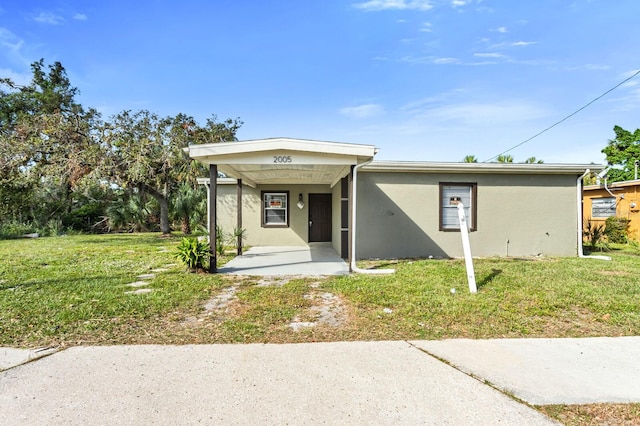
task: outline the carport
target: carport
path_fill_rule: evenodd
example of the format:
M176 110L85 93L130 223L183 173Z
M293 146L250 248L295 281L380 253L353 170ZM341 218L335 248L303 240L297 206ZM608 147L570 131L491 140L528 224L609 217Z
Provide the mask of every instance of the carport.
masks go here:
M192 145L187 148L189 156L209 166L208 191L208 226L210 234L210 272L217 273L215 244L218 219L217 205L219 173L236 182L236 229L249 228L253 235L260 234L268 244L253 244L257 246L290 246L291 235L295 234L295 244L306 248L310 257L313 251L308 244L318 242L327 243L344 258L351 259L351 248L354 244L351 219L352 201L355 197L352 181L354 168L371 161L377 151L374 145L351 144L283 138ZM302 192L298 194L291 191L276 191L272 188L290 185L307 185L324 189L320 191L309 191L304 199ZM243 205L246 210L248 199L252 210L262 210L260 219L251 218L251 222L243 223ZM238 255L242 254L242 240L238 238ZM248 187L252 192L252 199L243 193ZM329 220L323 220L323 211L328 215ZM290 210L292 205L300 209Z

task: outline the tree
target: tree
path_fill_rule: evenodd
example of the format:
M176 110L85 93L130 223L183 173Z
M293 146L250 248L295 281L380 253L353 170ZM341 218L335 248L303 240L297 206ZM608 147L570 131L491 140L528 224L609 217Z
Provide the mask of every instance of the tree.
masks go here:
M611 166L619 166L622 168L613 168L608 171L608 180L611 182L629 180L634 179L635 162L640 160L640 129L637 129L632 133L616 125L613 129L615 134L615 138L608 141L608 145L601 151L606 155L607 164Z
M5 78L0 81L7 90L0 90L0 190L3 203L3 215L42 223L51 220L62 221L67 220L74 203L73 192L78 183L92 171L99 152L99 144L93 132L95 122L100 119L98 113L92 109L86 110L74 100L79 91L71 85L63 66L58 61L46 68L42 59L30 65L34 76L29 86L20 86ZM37 212L34 199L45 192L47 197L40 197L40 208Z
M477 163L478 161L476 157L477 156L471 155L467 155L463 158L462 162L467 163Z
M542 164L545 162L542 160L535 159L537 158L533 156L528 158L522 163L533 164Z
M197 187L188 182L180 182L171 203L171 211L175 219L180 222L181 230L183 234L188 235L192 233L192 221L199 221L206 216L207 207L206 204L207 197L203 190L204 188L196 183Z
M104 176L123 188L128 188L140 194L149 194L158 202L160 213L160 229L163 234L170 233L169 210L170 198L174 195L181 182L195 182L196 177L203 174L203 165L191 160L183 150L192 141L215 142L236 140L235 133L242 123L238 120L228 120L219 124L215 118L209 119L204 127L199 127L193 118L182 114L172 117L162 117L145 110L135 112L125 111L112 117L110 122L106 123L103 130L103 139L106 149L105 159L101 167Z
M499 155L496 160L500 163L513 163L514 161L513 157L510 155Z

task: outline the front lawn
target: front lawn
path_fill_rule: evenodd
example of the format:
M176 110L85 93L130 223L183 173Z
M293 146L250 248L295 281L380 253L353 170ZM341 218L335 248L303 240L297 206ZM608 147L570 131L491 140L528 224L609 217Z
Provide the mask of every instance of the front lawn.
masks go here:
M389 276L356 275L327 278L270 279L187 273L174 257L180 238L146 234L88 235L0 241L0 346L25 347L115 344L175 344L239 342L311 342L315 341L527 337L573 337L639 335L640 327L640 260L634 247L616 247L611 261L571 258L510 259L496 258L474 260L479 294L469 294L463 260L408 260L385 262L398 270ZM640 404L593 404L582 406L550 406L537 408L565 424L622 424L637 417Z
M463 260L405 260L393 263L398 272L387 276L355 275L322 279L295 279L268 287L259 279L188 273L173 256L180 237L161 238L150 234L120 234L116 235L88 235L0 241L0 346L33 347L56 345L140 343L289 342L309 341L521 337L570 337L640 335L640 258L632 253L612 252L613 261L571 258L515 259L493 258L475 260L478 294L469 294ZM339 310L339 322L300 329L290 327L295 317L313 321L313 305L321 301L323 294L330 294L338 305L327 309ZM227 304L216 309L204 310L205 304L226 291L231 294ZM127 286L140 280L148 282L140 287ZM131 294L138 289L151 289L147 294ZM146 274L154 274L151 278L137 278Z

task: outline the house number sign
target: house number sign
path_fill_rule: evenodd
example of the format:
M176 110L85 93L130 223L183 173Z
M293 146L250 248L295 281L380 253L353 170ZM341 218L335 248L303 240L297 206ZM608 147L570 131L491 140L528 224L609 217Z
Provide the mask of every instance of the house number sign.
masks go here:
M273 163L292 163L292 157L290 156L273 156Z

